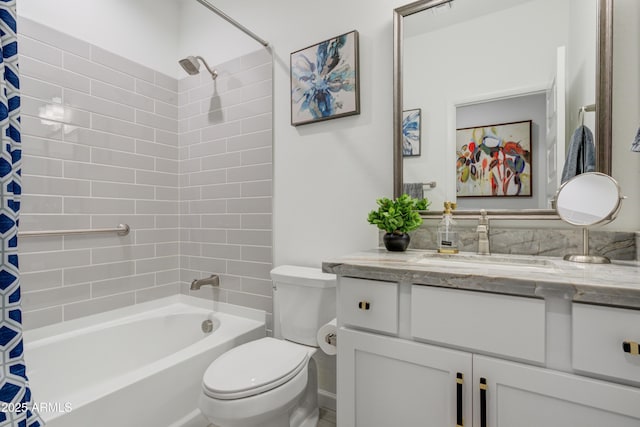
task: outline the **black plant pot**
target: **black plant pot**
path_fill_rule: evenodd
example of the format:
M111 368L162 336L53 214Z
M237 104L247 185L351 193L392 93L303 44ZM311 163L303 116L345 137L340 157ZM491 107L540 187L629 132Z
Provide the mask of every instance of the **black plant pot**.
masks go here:
M390 233L386 233L383 237L383 241L387 250L390 251L404 251L407 249L410 242L410 238L409 234L405 233L401 234Z

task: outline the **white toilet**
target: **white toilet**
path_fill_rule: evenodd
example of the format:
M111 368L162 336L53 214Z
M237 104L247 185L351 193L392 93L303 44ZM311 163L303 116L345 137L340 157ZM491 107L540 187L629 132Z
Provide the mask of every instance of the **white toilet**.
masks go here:
M336 309L336 282L335 275L323 273L318 269L292 266L280 266L271 271L274 288L274 323L279 325L283 340L267 337L238 346L228 351L212 362L203 377L203 392L200 397L199 408L207 419L217 427L315 427L318 421L317 382L316 364L312 357L317 350L316 333L321 326L334 318Z

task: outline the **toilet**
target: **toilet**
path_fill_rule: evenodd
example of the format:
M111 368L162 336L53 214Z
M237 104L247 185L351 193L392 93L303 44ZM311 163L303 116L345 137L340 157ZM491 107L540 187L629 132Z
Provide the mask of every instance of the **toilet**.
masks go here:
M322 273L319 269L283 265L272 270L274 309L274 325L279 326L281 338L266 337L236 347L223 354L210 364L203 377L203 389L199 401L199 407L205 417L217 427L316 427L319 416L317 393L317 369L313 357L317 350L316 334L320 327L334 318L336 310L336 275Z

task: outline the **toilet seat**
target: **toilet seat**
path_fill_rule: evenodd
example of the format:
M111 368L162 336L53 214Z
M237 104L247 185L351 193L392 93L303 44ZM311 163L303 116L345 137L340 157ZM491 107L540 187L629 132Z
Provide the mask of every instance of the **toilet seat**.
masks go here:
M267 337L241 345L230 350L222 355L212 363L206 371L203 378L203 390L206 395L215 399L228 400L245 398L269 391L289 381L306 367L309 357L309 351L302 346L282 340Z

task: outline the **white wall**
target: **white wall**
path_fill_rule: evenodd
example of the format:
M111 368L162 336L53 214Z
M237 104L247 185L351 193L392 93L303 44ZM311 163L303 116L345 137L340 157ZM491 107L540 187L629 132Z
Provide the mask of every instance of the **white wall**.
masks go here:
M57 1L40 0L19 0L17 6L18 14L67 34L103 48L175 78L177 71L176 65L177 57L179 20L175 18L179 15L179 6L176 0L64 0Z

